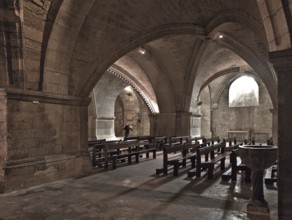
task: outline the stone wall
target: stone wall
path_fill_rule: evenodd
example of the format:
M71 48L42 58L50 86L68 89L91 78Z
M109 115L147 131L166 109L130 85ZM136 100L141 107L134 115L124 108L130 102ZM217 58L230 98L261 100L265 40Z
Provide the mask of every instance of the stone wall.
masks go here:
M79 150L80 136L79 128L80 126L80 110L78 107L64 106L53 104L39 103L35 104L32 102L9 100L8 103L8 112L9 110L8 121L9 138L8 145L9 151L8 156L9 160L21 159L29 157L37 157L47 155L66 153L75 153Z
M83 172L91 172L90 158L87 149L87 106L90 101L69 97L46 97L35 92L22 92L21 96L17 91L10 91L8 93L7 109L8 107L8 138L7 142L8 157L6 166L4 183L5 187L5 192L46 182L53 181L70 177L77 177L85 174Z
M252 135L255 133L267 133L270 138L272 135L272 116L271 109L273 108L270 97L265 87L262 83L259 83L259 106L247 107L234 107L230 108L228 105L228 95L229 87L226 88L221 96L218 106L218 108L212 108L214 119L216 124L215 129L215 135L222 137L226 137L227 130L250 130Z

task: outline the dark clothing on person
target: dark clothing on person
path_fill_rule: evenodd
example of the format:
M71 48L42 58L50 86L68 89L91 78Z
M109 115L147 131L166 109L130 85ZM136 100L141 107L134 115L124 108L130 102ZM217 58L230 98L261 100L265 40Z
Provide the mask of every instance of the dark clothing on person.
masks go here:
M124 128L125 133L125 137L129 137L128 136L130 132L130 130L133 131L133 129L128 125L127 124Z

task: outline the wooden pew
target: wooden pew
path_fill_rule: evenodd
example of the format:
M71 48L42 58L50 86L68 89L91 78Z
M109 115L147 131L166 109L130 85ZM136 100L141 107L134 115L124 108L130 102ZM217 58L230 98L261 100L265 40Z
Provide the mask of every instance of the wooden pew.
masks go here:
M125 136L124 141L145 141L143 140L148 141L150 142L151 140L151 136L147 135L148 136L132 136L126 137ZM149 152L146 151L144 152L148 152L147 153L146 157L149 158ZM140 154L140 157L142 157L142 154ZM146 149L149 145L147 145L147 147L145 146Z
M225 161L226 157L231 155L231 152L227 151L226 149L226 145L225 141L219 143L208 146L204 145L196 150L196 168L192 170L188 171L188 177L190 178L194 176L199 177L197 178L201 177L201 173L203 169L207 169L208 175L208 179L212 179L213 177L213 173L215 166L216 162L220 162L220 166L221 170L225 170ZM205 155L205 160L203 163L202 160L202 155Z
M187 143L189 142L190 136L172 136L170 137L169 137L168 141L165 145L171 146L174 145L178 145L182 144Z
M190 137L189 141L187 142L192 143L201 143L202 145L204 137L205 136L201 136L199 137Z
M216 137L207 138L203 138L202 141L201 147L204 147L214 145L216 143L220 143L220 139L219 136L214 136ZM205 161L207 161L209 156L207 152L205 155ZM216 149L219 150L221 149Z
M215 136L217 137L205 138L203 139L203 143L207 146L214 145L216 143L220 143L220 139L219 136Z
M133 141L144 140L151 140L151 136L147 135L149 136L129 136L124 138L124 141L132 141L135 140Z
M201 177L201 173L202 169L207 168L208 170L208 179L212 179L213 177L213 172L215 167L215 163L220 162L220 166L221 170L224 170L225 168L225 161L226 157L230 155L231 153L227 151L225 151L225 144L223 141L222 143L218 143L213 145L208 146L198 149L197 150L197 156L196 173L196 177ZM209 154L210 156L210 160L205 160L205 162L201 162L201 155L203 154ZM215 154L216 150L219 153Z
M264 178L265 184L271 185L276 182L277 182L278 178L277 177L277 164L275 164L273 165L267 169L266 169L265 173L265 177Z
M163 144L164 146L167 142L167 137L165 136L155 136L151 137L150 141L155 147L156 145L156 149L158 150L162 150L163 148Z
M132 163L132 157L134 157L137 164L139 161L140 155L146 154L146 158L149 158L149 153L153 153L153 159L157 158L156 157L156 147L151 144L148 140L144 140L140 141L126 141L112 142L108 142L102 143L93 147L93 155L92 166L104 167L106 170L111 164L113 169L116 169L117 163L122 162L128 161L128 165ZM99 150L97 153L97 149Z
M225 141L226 145L226 148L230 147L228 146L236 145L237 144L237 140L236 137L226 137L228 138L224 138L223 141Z
M163 167L158 169L156 169L156 175L158 175L162 173L166 176L168 174L168 170L173 169L173 174L174 176L178 176L178 171L180 166L185 167L186 167L187 162L191 162L191 168L195 168L195 163L196 155L195 150L201 145L198 143L193 144L189 143L185 143L185 144L174 145L170 146L166 145L163 146Z
M251 169L249 168L244 164L242 164L240 160L237 160L238 154L238 147L243 144L243 143L238 144L234 143L235 144L228 147L231 152L230 160L231 166L227 171L223 173L221 177L222 179L223 180L228 181L230 178L232 181L236 181L237 179L237 174L240 170L241 171L245 172L245 182L251 182ZM252 139L248 140L244 140L244 143L249 143L252 144Z
M119 140L101 141L100 143L96 143L92 145L91 146L89 149L90 154L92 163L93 168L94 167L99 166L97 167L102 167L104 164L104 149L106 145L108 145L116 143L119 143L123 140L117 139Z
M96 144L99 144L106 141L106 139L99 139L95 140L88 140L88 147L90 147Z
M247 145L254 145L255 144L255 140L254 137L251 137L244 139L244 144Z

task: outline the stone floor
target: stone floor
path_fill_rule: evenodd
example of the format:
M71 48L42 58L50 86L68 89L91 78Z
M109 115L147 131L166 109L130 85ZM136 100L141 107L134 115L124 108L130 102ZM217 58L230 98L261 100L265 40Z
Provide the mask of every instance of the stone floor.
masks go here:
M217 168L214 180L207 180L206 175L199 179L194 178L190 179L186 178L186 171L181 169L179 177L174 177L170 174L166 176L155 176L155 169L162 167L162 160L160 155L158 159L143 161L138 164L117 167L118 169L105 172L101 169L94 175L77 179L69 179L46 184L31 188L0 195L0 219L5 220L50 220L71 220L75 219L80 220L174 220L205 220L231 220L244 219L277 220L277 189L275 185L265 189L265 196L270 208L270 213L265 215L261 214L253 215L247 214L246 207L251 194L251 185L244 182L239 173L237 183L226 182L222 182Z

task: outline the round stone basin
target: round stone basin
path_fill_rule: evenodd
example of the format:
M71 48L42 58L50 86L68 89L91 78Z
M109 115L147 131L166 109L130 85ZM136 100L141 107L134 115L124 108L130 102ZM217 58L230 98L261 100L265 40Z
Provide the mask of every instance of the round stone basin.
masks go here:
M273 145L242 145L244 146L239 146L238 151L238 153L242 161L245 165L253 170L263 170L268 168L276 162L277 158L277 151L278 147Z

